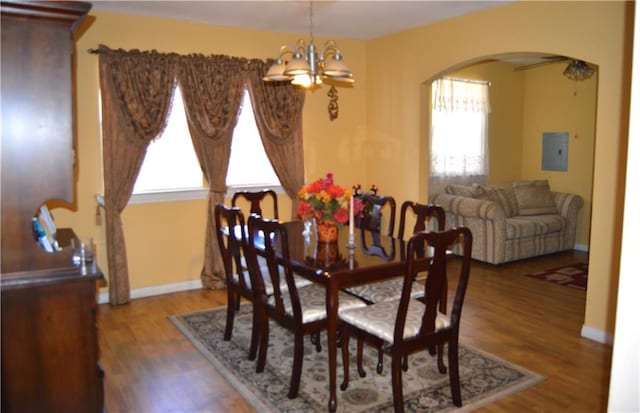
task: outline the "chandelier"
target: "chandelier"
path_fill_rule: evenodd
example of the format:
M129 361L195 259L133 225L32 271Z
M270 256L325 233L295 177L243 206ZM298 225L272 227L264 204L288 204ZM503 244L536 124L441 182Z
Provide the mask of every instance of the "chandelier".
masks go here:
M581 60L577 60L573 59L568 65L563 72L563 75L572 80L574 80L574 96L578 95L577 94L577 81L583 81L592 77L595 72L587 63Z
M307 44L303 39L299 39L294 48L285 45L281 46L278 56L275 62L269 69L263 80L268 81L288 81L295 85L309 90L317 88L324 82L332 85L329 95L335 105L335 114L332 116L331 103L329 111L332 121L337 115L337 92L334 85L348 85L354 83L352 72L343 61L343 57L335 41L330 40L325 43L319 53L313 39L313 2L310 1L309 9L310 33L310 38ZM286 55L290 55L290 60L284 61Z
M594 74L594 70L585 62L581 60L572 60L562 73L570 79L576 81L582 81L590 78Z

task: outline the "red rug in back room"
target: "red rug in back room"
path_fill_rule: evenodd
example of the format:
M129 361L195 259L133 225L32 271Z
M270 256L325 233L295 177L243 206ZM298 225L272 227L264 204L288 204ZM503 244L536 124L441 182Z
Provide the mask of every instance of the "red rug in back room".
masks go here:
M586 290L587 286L587 282L588 264L584 263L576 263L570 265L546 270L544 271L525 275L535 278L575 288Z

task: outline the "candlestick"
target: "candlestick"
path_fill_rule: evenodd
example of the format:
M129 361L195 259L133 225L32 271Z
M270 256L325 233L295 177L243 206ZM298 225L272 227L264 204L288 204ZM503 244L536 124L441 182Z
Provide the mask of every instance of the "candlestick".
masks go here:
M349 212L349 240L348 242L350 247L354 246L354 197L352 196L350 197Z

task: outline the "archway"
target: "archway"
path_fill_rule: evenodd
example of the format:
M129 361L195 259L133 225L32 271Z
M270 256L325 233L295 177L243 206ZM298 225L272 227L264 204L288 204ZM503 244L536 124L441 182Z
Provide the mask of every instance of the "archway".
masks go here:
M590 64L596 70L593 76L583 82L575 82L564 76L563 72L572 58L538 53L520 53L504 55L484 56L457 64L445 69L423 83L421 89L421 114L430 114L431 82L442 76L487 81L491 83L490 97L492 109L489 119L489 154L490 159L489 184L503 184L522 179L547 179L554 191L575 193L583 197L584 205L579 214L576 244L576 250L588 251L589 246L592 202L598 79L597 66ZM566 171L551 171L542 169L542 136L544 132L567 132L569 137L568 165ZM420 125L421 148L427 156L422 156L420 170L425 172L423 184L428 185L429 162L429 119L427 115Z

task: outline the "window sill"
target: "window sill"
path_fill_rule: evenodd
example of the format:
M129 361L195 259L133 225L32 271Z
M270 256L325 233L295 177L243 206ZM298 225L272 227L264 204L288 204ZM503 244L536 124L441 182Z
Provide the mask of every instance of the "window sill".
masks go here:
M207 199L208 193L208 188L195 188L193 189L186 189L166 191L150 192L134 194L133 193L127 205L145 204L182 201L199 200Z
M155 203L172 202L199 200L203 200L207 199L208 193L208 188L194 188L192 189L171 190L133 194L129 200L128 205L147 204ZM226 197L231 197L236 191L257 191L265 189L269 189L273 190L278 194L284 194L286 193L281 186L249 185L240 185L227 187Z

